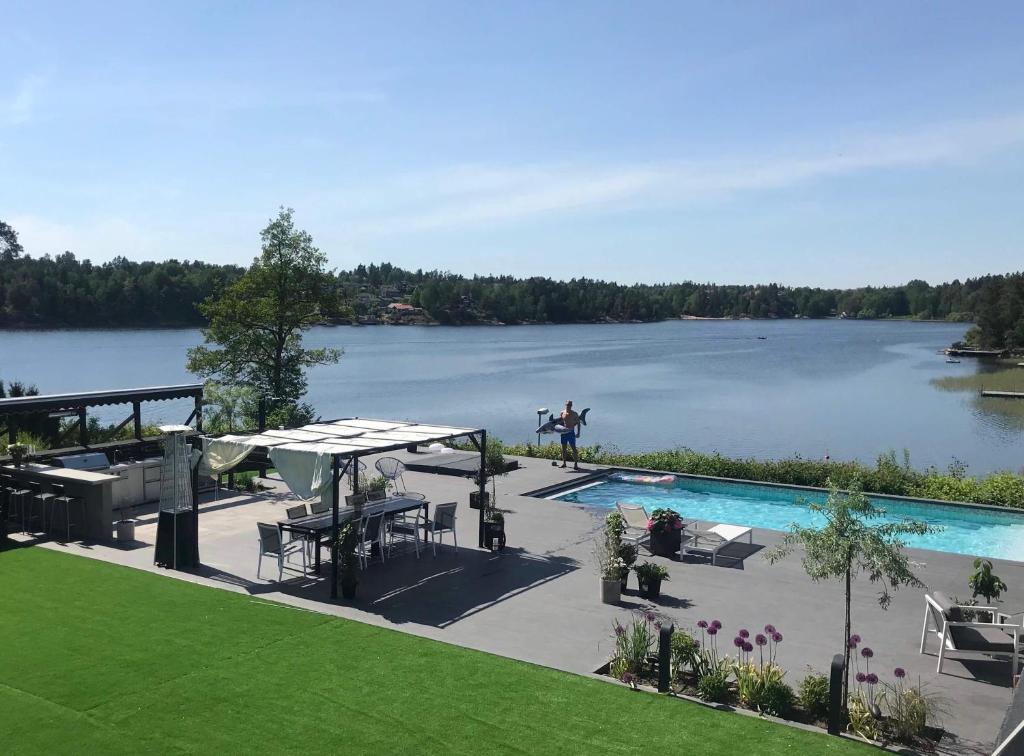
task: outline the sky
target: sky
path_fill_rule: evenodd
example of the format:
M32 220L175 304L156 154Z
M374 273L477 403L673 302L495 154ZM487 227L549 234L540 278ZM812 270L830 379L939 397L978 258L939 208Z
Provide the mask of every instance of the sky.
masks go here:
M12 3L0 0L0 218L15 227L28 254L70 252L92 260L177 258L246 264L259 252L259 230L285 205L337 268L386 261L412 269L651 282L684 280L834 286L897 284L918 277L934 283L1024 267L1024 2L708 2L408 3L198 2Z

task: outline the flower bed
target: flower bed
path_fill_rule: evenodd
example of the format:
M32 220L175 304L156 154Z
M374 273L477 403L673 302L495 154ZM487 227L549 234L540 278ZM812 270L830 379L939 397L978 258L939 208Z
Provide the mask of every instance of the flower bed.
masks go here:
M829 704L829 678L810 670L796 691L785 680L786 672L776 661L777 648L785 636L771 624L764 625L763 632L753 633L742 627L730 642L728 651L720 650L723 627L719 620L697 622L698 635L677 629L672 635L670 692L709 703L749 710L764 716L826 728ZM851 669L851 679L856 681L856 691L851 686L848 731L874 743L901 743L925 751L933 750L945 731L929 723L940 710L933 698L918 685L905 684L905 671L899 668L894 671L895 684L885 684L870 670L871 648L860 648L856 670ZM614 622L615 654L597 673L614 678L634 688L657 688L660 670L656 651L662 620L651 612L636 614L628 625ZM851 648L857 648L861 639L857 635L850 637Z

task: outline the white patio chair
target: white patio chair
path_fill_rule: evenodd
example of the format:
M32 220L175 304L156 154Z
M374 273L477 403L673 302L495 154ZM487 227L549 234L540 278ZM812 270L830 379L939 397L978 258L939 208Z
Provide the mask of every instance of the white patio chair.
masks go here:
M388 480L396 494L400 491L404 491L406 487L404 481L403 474L406 468L403 462L396 458L392 457L383 457L375 462L375 466L379 473ZM398 480L401 480L401 488L398 487Z
M263 556L272 557L277 561L279 572L279 583L283 578L283 574L288 556L297 553L301 554L303 576L307 571L306 551L304 539L296 539L286 542L282 540L280 527L276 525L263 523L257 523L259 538L259 555L257 576L259 580Z
M626 529L622 536L622 542L631 543L638 547L643 546L650 551L650 534L647 528L647 524L650 518L645 508L641 505L620 502L615 505L622 516Z
M684 529L683 537L688 539L681 544L680 557L690 553L710 554L711 564L715 566L719 550L731 544L737 542L745 536L752 545L752 528L725 524L717 524L707 530Z
M433 518L425 525L431 541L433 554L436 558L436 547L439 539L443 542L443 533L452 532L454 545L457 554L458 547L456 529L455 531L457 502L451 502L435 506Z
M948 653L974 658L1007 657L1011 662L1011 686L1016 680L1020 662L1019 641L1023 625L1009 621L1012 616L999 612L995 607L959 605L954 604L942 593L937 591L930 595L925 595L926 607L919 653L925 653L929 635L937 636L939 643L937 672L941 674L944 662ZM963 620L965 610L990 612L994 622L970 621Z

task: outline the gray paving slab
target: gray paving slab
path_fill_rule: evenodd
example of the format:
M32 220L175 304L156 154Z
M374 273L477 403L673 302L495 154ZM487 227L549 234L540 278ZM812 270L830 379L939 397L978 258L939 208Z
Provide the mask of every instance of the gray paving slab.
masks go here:
M141 514L136 548L48 543L44 546L302 607L577 673L590 673L609 657L613 619L627 619L630 611L652 610L686 628L694 628L699 619L720 619L726 646L741 626L754 632L769 622L785 635L777 656L794 686L810 667L825 672L833 655L843 648L843 600L839 583L814 583L804 574L798 553L773 566L764 558L764 549L778 543L782 533L755 528L752 547L738 547L737 559L714 566L697 557L681 561L659 559L671 572L657 606L627 594L619 606L601 605L593 547L605 512L578 505L529 497L520 494L580 476L542 460L520 459L521 468L497 480L499 506L507 511L508 548L500 555L476 549L477 513L467 507L472 481L455 477L406 472L407 488L424 493L432 503L459 501L458 549L447 542L436 554L398 555L365 571L356 602L330 602L326 579L293 573L280 584L271 564L258 580L256 522L284 519L284 509L296 502L279 481L259 496L224 491L218 500L202 502L200 521L202 568L193 574L163 570L152 566L155 514ZM942 675L937 675L934 641L929 655L918 654L924 609L922 591L899 590L887 612L877 606L877 587L861 579L854 586L854 629L875 652L871 667L885 680L898 665L946 701L945 725L957 735L950 752L987 754L1011 698L1009 663L949 659ZM911 549L920 578L931 588L967 597L971 557ZM1009 611L1024 610L1024 563L992 560L1010 589L1001 602Z

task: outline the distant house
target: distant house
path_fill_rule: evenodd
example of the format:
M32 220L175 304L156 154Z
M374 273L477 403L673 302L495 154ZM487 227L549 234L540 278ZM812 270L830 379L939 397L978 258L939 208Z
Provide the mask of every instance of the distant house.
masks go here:
M376 301L376 297L368 292L361 292L357 294L356 299L357 303L362 306L368 306L372 305Z
M406 303L391 303L387 305L388 311L405 313L418 311L420 309Z

